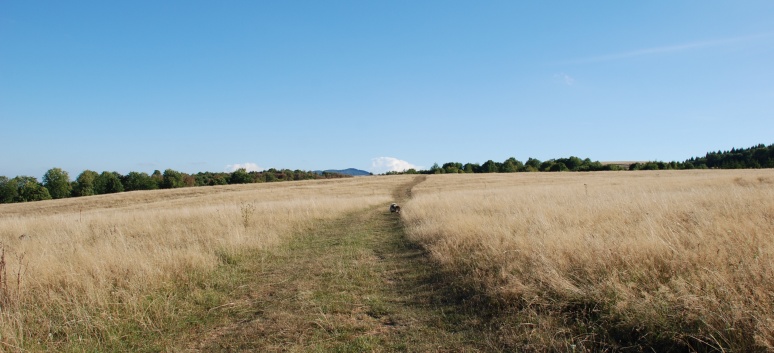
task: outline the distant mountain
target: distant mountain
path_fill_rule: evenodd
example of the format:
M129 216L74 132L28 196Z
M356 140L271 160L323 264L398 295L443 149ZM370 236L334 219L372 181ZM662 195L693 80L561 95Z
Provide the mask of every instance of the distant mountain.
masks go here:
M334 173L356 176L367 176L372 174L366 171L353 168L347 168L349 169L339 170L335 170L315 171L319 174L322 174L323 172Z

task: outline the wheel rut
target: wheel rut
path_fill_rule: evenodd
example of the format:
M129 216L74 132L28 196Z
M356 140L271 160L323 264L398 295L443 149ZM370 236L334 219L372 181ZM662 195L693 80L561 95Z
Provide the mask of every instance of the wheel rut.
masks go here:
M312 230L246 264L254 274L240 289L219 324L192 332L187 337L185 351L198 352L280 351L284 352L431 351L475 352L495 350L490 336L481 330L482 324L479 318L459 308L448 288L441 280L437 268L427 257L425 251L408 240L405 236L399 215L391 214L385 205L366 209L320 224ZM392 191L396 202L405 203L411 196L412 188L426 179L420 176Z

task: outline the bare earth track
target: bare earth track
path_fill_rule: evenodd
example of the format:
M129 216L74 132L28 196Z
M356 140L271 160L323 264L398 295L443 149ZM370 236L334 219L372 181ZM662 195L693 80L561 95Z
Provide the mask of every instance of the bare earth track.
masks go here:
M406 240L399 216L390 214L386 206L358 211L343 218L324 223L277 249L243 260L232 260L239 273L247 274L229 302L210 308L210 312L222 314L217 325L205 325L193 330L169 349L193 352L285 351L340 351L497 351L496 347L480 318L460 308L449 289L440 282L437 270L428 260L423 250ZM411 187L425 180L423 175L394 191L395 202L402 202L411 196Z

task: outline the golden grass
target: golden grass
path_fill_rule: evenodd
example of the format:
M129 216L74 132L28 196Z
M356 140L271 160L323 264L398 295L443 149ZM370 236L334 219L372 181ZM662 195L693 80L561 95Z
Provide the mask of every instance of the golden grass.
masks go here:
M746 170L736 171L609 172L591 173L464 175L434 175L413 190L413 200L404 205L403 215L410 237L425 246L449 275L493 300L515 309L522 322L512 328L513 339L537 350L561 350L613 348L628 345L666 349L680 345L688 349L748 351L774 349L774 170Z
M402 206L402 216L410 237L423 245L452 281L484 296L518 323L503 326L503 338L524 351L616 350L625 346L657 349L758 351L774 349L774 170L689 171L570 173L537 173L431 176L412 190L413 199ZM242 249L266 249L325 221L378 204L388 205L396 188L413 180L411 175L148 191L0 206L0 241L6 253L0 280L0 351L62 349L81 350L68 344L80 341L122 341L127 331L116 327L136 326L138 333L163 330L164 318L185 316L176 293L188 283L195 283Z
M329 219L376 204L390 204L392 189L412 178L408 177L377 177L145 191L21 204L0 205L0 240L5 250L5 278L0 279L0 350L46 349L78 340L116 340L122 337L112 337L116 325L133 325L146 330L158 330L156 317L174 315L178 309L150 294L177 286L212 270L232 253L244 249L258 249L270 247L322 220Z

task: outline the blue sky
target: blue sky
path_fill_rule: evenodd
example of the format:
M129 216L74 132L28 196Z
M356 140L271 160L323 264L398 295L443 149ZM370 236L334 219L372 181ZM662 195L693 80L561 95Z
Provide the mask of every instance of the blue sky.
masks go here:
M774 1L525 2L506 1L0 1L0 176L41 175L54 166L68 171L73 179L83 170L149 172L170 168L188 173L230 170L239 166L309 170L355 168L378 172L410 166L429 168L433 163L503 161L509 157L546 159L573 156L603 161L638 160L682 160L714 150L774 142Z

